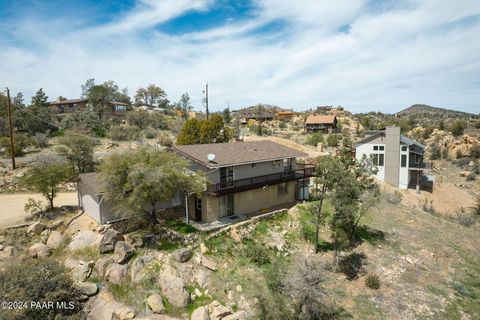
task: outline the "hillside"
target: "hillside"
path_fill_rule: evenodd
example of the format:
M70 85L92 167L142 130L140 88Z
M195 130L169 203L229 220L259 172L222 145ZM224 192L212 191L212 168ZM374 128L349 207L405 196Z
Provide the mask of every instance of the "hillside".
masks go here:
M431 106L422 104L415 104L395 114L400 118L407 118L411 117L420 118L431 118L429 119L438 118L466 118L464 119L473 118L478 118L478 115L470 113L455 110L436 107Z

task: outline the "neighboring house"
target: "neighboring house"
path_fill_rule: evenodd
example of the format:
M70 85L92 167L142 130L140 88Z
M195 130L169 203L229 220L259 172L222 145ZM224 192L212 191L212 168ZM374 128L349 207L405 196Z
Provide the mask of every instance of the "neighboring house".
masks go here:
M305 122L305 128L307 133L310 133L319 131L325 133L333 133L338 132L337 119L335 115L309 115Z
M88 214L99 223L103 224L120 219L125 218L125 214L115 209L114 204L104 199L104 194L107 189L104 183L98 179L97 172L80 174L77 181L78 205ZM162 211L164 212L163 216L180 217L184 215L184 205L183 198L180 193L168 202L158 204L157 211Z
M276 116L278 120L292 119L294 115L294 112L292 111L279 111Z
M132 108L128 103L113 101L112 101L108 103L108 104L104 114L107 118L114 119L122 119L126 117L127 113L128 112L132 110Z
M400 134L400 127L386 127L385 129L374 131L369 131L366 137L355 144L355 156L359 161L364 156L371 158L373 162L377 167L378 171L376 175L378 179L396 186L401 189L406 189L410 186L415 186L418 193L419 192L422 173L428 166L423 162L425 147L421 144Z
M187 209L189 217L195 220L209 222L235 215L260 213L265 210L308 198L308 190L309 178L313 176L313 167L308 167L296 161L297 157L306 157L307 155L294 149L269 141L256 141L254 142L242 142L175 146L170 150L191 161L191 170L204 172L208 181L205 192L201 196L189 195L187 202Z
M60 97L55 101L49 103L49 109L51 113L59 118L63 117L67 114L72 113L78 110L87 108L88 99L68 99Z

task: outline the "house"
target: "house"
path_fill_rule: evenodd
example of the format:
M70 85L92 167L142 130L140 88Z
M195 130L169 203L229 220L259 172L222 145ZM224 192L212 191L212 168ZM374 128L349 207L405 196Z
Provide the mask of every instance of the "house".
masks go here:
M418 193L420 189L420 183L423 171L427 169L427 165L423 162L425 147L421 144L400 134L400 127L387 127L384 129L368 132L366 137L355 144L355 156L358 161L365 156L371 159L378 170L376 177L401 189L406 189L410 186L415 186Z
M288 120L293 118L294 114L294 112L292 111L281 111L277 113L276 118L280 120Z
M333 133L338 132L337 119L335 115L309 115L305 122L305 128L307 133L310 133L319 131L325 133Z
M112 101L107 103L107 107L106 107L104 115L107 117L105 118L114 119L123 119L126 117L127 113L128 112L132 110L132 107L127 103L115 101Z
M57 101L51 102L49 104L49 111L55 116L59 118L63 117L67 114L72 113L78 110L87 108L88 99L67 99L63 97L58 97Z
M79 207L81 208L100 224L105 224L125 217L124 213L115 209L115 205L111 202L106 200L104 196L107 190L106 186L98 177L96 172L80 174L77 180L77 192ZM172 217L180 217L184 215L182 196L179 192L176 196L169 201L157 204L156 211L163 211L163 216Z
M190 218L198 221L211 222L223 218L239 215L246 215L258 213L265 210L308 198L308 190L309 178L313 176L313 168L297 162L297 158L307 156L306 154L291 148L269 141L254 141L250 142L243 142L176 146L170 149L191 162L191 171L204 171L208 182L205 191L202 195L188 195L186 203L187 211Z

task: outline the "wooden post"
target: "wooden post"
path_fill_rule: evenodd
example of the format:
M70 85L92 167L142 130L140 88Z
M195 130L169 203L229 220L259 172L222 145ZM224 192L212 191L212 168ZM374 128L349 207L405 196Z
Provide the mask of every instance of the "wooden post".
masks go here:
M12 170L15 170L16 166L15 161L15 151L13 134L12 117L11 105L10 94L9 88L7 88L7 109L9 125L10 145L11 154L12 166Z

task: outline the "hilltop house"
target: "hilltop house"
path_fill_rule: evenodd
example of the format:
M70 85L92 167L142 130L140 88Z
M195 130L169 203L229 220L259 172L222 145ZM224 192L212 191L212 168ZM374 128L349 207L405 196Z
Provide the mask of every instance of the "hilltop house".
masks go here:
M91 105L88 99L67 99L63 97L59 97L56 101L49 103L49 109L52 114L58 118L61 118L68 114L84 109L92 109ZM104 112L105 117L111 119L124 119L128 111L133 110L129 104L122 102L112 101L108 102Z
M313 167L309 167L296 161L296 157L305 157L306 154L270 141L258 141L256 142L243 142L176 146L168 150L176 153L190 162L190 169L194 172L200 171L204 172L208 181L204 191L200 196L196 194L184 194L180 192L173 198L166 202L158 204L157 211L161 211L163 217L180 217L188 215L189 219L206 222L212 222L222 218L237 215L246 215L260 213L267 209L274 208L308 198L309 178L313 176ZM97 173L85 173L79 175L77 186L79 206L99 223L105 223L126 217L122 213L117 211L112 203L105 200L104 195L107 188L97 177Z
M269 141L257 141L253 142L244 142L175 146L170 150L191 161L191 169L195 171L200 170L205 172L208 181L205 192L201 196L189 195L186 205L189 217L198 221L212 222L221 218L242 214L252 214L307 198L309 177L313 176L313 168L297 162L297 158L307 155L294 149Z
M400 127L388 127L380 130L366 132L367 136L355 144L355 156L359 161L364 156L371 158L378 170L376 177L401 189L406 189L410 186L415 186L418 193L419 192L422 173L427 167L423 160L425 147L421 144L400 134Z
M276 118L280 120L289 120L293 118L295 114L293 111L281 111L277 113Z
M305 122L305 128L307 133L310 133L319 131L325 133L333 133L338 132L337 119L335 115L309 115Z

